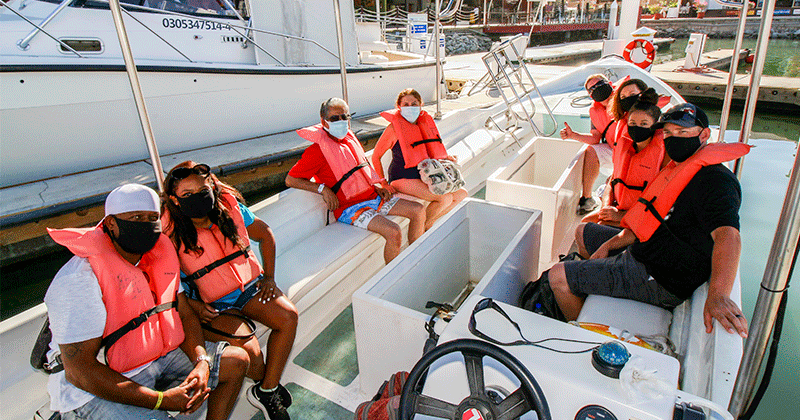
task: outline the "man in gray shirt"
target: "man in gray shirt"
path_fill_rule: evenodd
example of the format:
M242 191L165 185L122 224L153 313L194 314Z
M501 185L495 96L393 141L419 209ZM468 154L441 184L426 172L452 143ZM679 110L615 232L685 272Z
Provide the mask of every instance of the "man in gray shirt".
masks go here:
M162 234L159 217L160 201L157 193L148 187L136 184L127 184L112 191L106 199L104 220L96 228L51 230L51 237L76 255L56 275L45 296L53 339L48 356L51 366L59 364L64 368L50 376L48 386L52 410L62 413L62 418L104 419L113 418L138 419L169 419L168 411L189 413L198 410L204 401L209 400L207 419L226 419L235 404L249 360L244 350L221 343L203 342L199 322L180 289L178 260L172 242ZM97 359L102 350L104 363Z

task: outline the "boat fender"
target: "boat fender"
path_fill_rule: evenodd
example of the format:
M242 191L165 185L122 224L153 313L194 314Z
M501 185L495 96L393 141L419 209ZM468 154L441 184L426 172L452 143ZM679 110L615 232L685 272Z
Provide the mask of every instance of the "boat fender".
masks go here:
M627 44L623 52L623 58L627 61L643 69L647 69L652 64L655 57L655 47L650 41L642 39L636 39ZM633 49L637 47L643 49L646 57L640 62L634 62L631 56Z

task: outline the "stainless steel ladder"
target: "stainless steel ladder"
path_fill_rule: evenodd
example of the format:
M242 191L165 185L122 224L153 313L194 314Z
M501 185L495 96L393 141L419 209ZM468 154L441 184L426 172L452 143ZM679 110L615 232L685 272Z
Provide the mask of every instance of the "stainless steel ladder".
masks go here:
M520 54L513 42L522 37L527 38L527 34L519 34L492 47L482 58L488 72L478 81L468 93L469 96L475 91L492 86L497 88L506 104L506 110L489 117L486 124L493 124L498 130L508 133L518 142L520 141L514 133L524 123L528 123L536 136L551 136L557 129L557 122L550 108L546 102L524 61L524 49ZM553 130L546 133L535 123L533 119L537 112L537 108L532 93L535 91L553 124ZM505 129L500 127L497 118L504 115L507 122ZM506 89L510 90L511 95L507 94Z

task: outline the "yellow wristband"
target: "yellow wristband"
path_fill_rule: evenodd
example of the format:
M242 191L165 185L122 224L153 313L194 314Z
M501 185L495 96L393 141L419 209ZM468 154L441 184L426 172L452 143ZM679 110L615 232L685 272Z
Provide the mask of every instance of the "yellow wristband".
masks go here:
M152 409L155 410L159 410L160 407L162 403L164 394L160 391L158 391L158 398L154 408Z

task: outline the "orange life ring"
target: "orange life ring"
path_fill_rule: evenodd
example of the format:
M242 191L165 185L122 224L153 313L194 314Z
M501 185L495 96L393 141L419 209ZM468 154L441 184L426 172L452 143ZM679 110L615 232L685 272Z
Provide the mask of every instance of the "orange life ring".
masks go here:
M632 63L643 69L647 69L652 64L655 57L655 47L650 41L642 39L636 39L627 44L623 52L623 58L627 61ZM631 57L632 50L637 47L641 48L644 49L646 57L642 62L634 62ZM638 44L642 45L639 47Z

